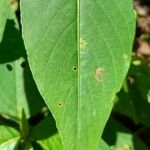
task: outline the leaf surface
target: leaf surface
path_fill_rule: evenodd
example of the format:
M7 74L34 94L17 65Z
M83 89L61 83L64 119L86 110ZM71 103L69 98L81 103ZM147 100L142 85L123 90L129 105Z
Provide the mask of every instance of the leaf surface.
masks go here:
M132 8L132 2L129 0L119 1L121 0L114 0L110 1L106 0L59 0L55 1L53 0L22 0L21 4L23 35L24 40L32 73L39 90L53 114L53 115L56 120L57 125L65 150L97 150L98 148L99 140L106 122L109 116L113 103L114 96L119 90L129 67L131 51L135 27L134 14Z

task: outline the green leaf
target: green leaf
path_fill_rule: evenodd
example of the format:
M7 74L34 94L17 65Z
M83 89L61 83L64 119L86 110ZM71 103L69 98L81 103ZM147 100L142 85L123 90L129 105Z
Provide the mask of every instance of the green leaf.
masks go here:
M14 150L17 144L19 137L19 132L14 129L10 127L2 126L0 126L0 149L3 150Z
M116 92L118 92L129 67L131 51L134 34L135 22L134 18L135 18L132 8L132 2L128 0L121 1L117 0L112 1L100 0L90 1L92 0L59 0L55 1L51 0L22 0L21 4L23 35L24 40L32 73L39 90L53 114L64 146L64 150L94 150L98 149L99 138L102 132L111 110Z
M21 36L21 34L13 20L7 20L3 38L1 43L0 44L0 105L0 114L6 115L13 118L20 119L22 114L22 109L24 109L27 117L28 118L32 115L33 115L40 111L40 110L44 105L45 107L43 100L38 91L32 78L26 59L25 50Z

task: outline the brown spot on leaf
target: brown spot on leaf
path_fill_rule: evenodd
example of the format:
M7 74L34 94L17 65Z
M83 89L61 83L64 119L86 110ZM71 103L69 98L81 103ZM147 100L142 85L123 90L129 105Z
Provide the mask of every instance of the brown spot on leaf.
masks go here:
M85 40L86 39L80 38L80 48L84 48L87 44Z
M95 71L95 78L98 82L102 81L104 70L103 68L97 67Z

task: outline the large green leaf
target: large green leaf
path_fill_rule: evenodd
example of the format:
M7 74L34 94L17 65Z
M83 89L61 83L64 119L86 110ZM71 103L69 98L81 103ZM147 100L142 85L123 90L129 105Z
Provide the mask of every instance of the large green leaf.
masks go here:
M56 121L57 125L65 150L94 150L98 149L99 138L110 113L113 103L113 99L115 95L119 90L129 67L131 51L135 26L134 15L132 8L132 4L130 0L114 0L110 1L106 0L59 0L55 1L51 0L22 0L21 4L23 35L24 40L28 55L29 62L33 76L41 93L53 114Z

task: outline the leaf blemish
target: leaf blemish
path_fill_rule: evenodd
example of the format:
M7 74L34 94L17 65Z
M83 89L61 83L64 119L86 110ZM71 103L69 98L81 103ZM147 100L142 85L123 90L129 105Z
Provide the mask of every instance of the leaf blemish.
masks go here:
M76 71L77 71L77 67L74 67L73 70Z
M58 101L57 106L59 107L63 107L63 102L62 101Z
M97 67L95 71L95 79L99 82L101 82L103 77L104 69L99 67Z
M84 48L87 44L86 40L82 38L80 38L80 48Z

